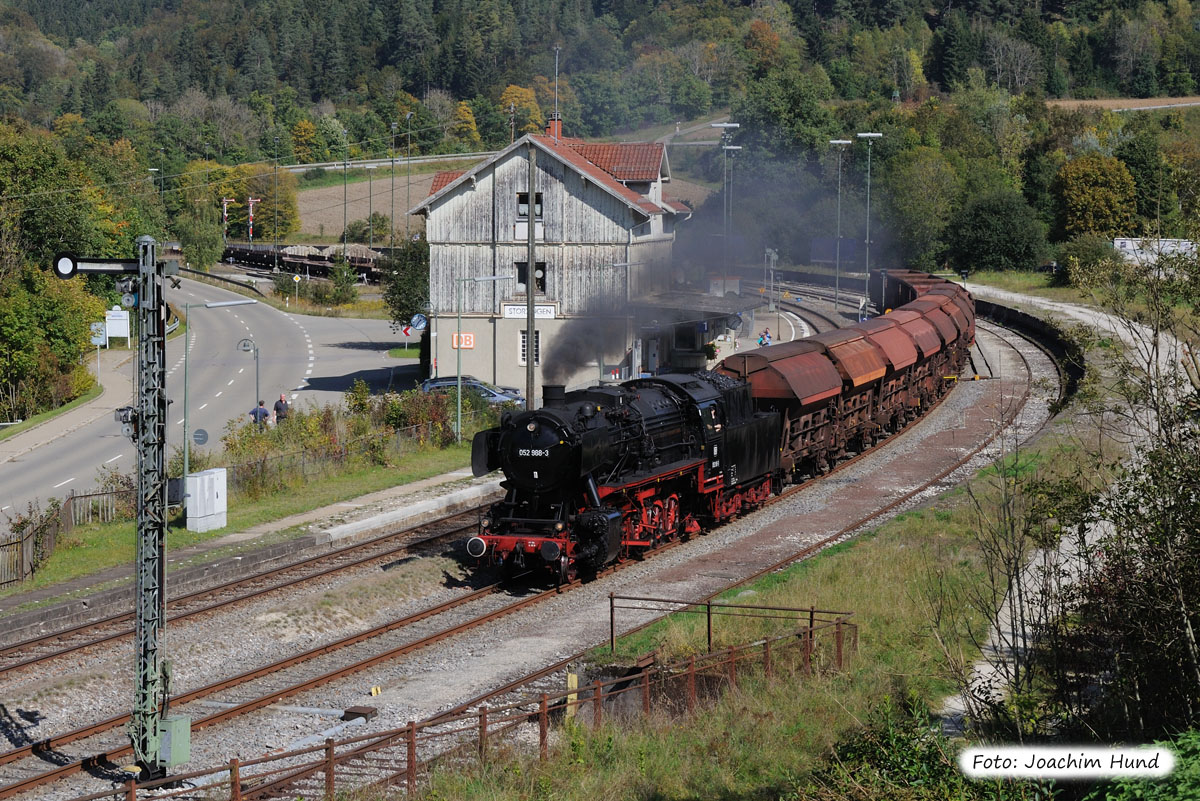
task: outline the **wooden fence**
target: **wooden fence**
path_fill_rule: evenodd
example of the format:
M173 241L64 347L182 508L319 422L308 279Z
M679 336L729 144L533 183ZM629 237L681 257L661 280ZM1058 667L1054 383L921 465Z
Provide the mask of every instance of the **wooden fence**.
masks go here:
M221 767L182 774L139 786L132 779L123 787L75 799L81 801L115 798L135 801L138 797L159 799L202 795L205 799L239 801L282 797L332 800L365 789L405 788L410 795L416 791L420 778L432 768L483 763L502 748L510 751L503 757L511 760L513 751L537 749L537 756L544 761L559 738L556 729L570 718L578 725L600 726L609 722L620 723L651 715L678 716L699 714L726 690L752 679L803 681L818 672L844 669L857 647L857 627L843 616L784 634L665 665L650 665L632 674L557 693L539 693L491 708L487 706L452 718L436 718L389 730L248 760L233 759ZM170 782L186 789L169 790Z

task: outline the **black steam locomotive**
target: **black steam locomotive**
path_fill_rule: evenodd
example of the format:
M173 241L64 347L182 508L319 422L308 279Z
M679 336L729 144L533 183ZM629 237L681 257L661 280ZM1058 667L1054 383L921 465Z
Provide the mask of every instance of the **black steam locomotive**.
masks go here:
M468 541L468 553L511 571L543 564L555 570L560 581L591 573L626 552L638 553L669 539L692 534L736 514L743 506L767 499L779 467L779 414L754 410L748 383L715 373L705 372L638 379L619 386L601 386L565 394L561 386L545 386L543 409L506 414L499 427L475 435L471 463L476 476L501 468L507 497L494 505L482 522L481 535Z
M471 465L477 477L501 468L506 497L493 506L466 547L470 556L510 573L526 568L552 570L560 581L594 573L605 564L628 555L640 555L666 540L689 536L759 504L788 483L825 472L840 459L871 446L920 416L949 389L966 360L975 335L975 303L963 287L927 274L889 270L886 295L880 290L878 302L899 307L892 313L848 327L731 356L710 372L658 376L566 393L561 386L545 386L543 409L505 414L499 427L475 435Z

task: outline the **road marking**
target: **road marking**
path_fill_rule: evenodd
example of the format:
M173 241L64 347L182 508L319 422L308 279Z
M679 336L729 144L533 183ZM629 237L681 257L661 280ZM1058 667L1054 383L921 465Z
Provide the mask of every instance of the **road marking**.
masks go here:
M207 407L208 404L206 403L204 404L197 409L199 410L197 411L202 410Z
M234 383L234 380L230 380L227 384L227 386L233 385L231 384Z
M223 391L218 391L214 397L220 397L223 393Z
M75 480L73 476L72 478L66 480L52 487L56 489L61 487L74 480Z
M311 375L312 371L312 369L308 369L305 374L306 376Z
M12 505L7 505L3 507L0 507L0 511L4 511L12 507L10 506Z
M105 464L108 464L120 458L120 455L113 457L105 462Z
M182 418L181 419L177 421L177 425L182 425L184 421Z
M238 371L239 375L240 374L244 371L245 368L240 368Z

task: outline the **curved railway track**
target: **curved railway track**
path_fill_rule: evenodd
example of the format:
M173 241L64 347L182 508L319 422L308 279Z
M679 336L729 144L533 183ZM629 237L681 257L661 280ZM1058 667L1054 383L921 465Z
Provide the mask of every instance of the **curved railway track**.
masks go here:
M238 701L227 709L195 719L192 728L199 729L219 724L388 660L393 659L528 607L556 594L555 590L548 590L499 607L486 610L464 622L455 623L405 642L376 650L349 663L291 680L283 686L275 686ZM117 728L128 720L128 716L119 716L1 754L0 765L17 765L30 757L52 755L65 762L51 770L31 774L0 788L0 798L7 798L96 766L109 764L129 753L128 745L90 747L89 755L78 759L67 758L58 749ZM328 655L341 652L352 646L442 615L495 594L495 586L488 586L381 626L305 652L274 663L175 697L172 702L176 707L230 688L246 685L255 680ZM846 537L852 532L939 481L970 458L971 453L933 478L925 485L863 519L855 521L834 535L809 546L779 563L759 571L759 575L814 553ZM809 485L812 481L792 487L785 495L770 499L776 503ZM872 450L842 462L836 472L871 454ZM1012 405L1009 421L1028 396L1029 389L1028 381L1020 403ZM1028 363L1018 349L1019 354L1027 372ZM458 707L465 708L480 701L474 700ZM384 558L379 554L362 560ZM986 442L975 449L974 453L987 446Z

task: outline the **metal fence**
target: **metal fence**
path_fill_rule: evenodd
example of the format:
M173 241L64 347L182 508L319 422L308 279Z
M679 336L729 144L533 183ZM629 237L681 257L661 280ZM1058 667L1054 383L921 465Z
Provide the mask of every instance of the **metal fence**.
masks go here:
M433 422L398 430L390 434L349 440L321 453L302 450L226 466L228 491L251 497L276 490L290 483L299 483L327 477L349 461L366 458L380 464L411 453L435 439L436 431ZM78 525L134 518L136 514L136 489L122 489L75 494L72 490L64 499L61 506L50 509L15 532L0 536L0 587L29 579L53 553L60 536Z
M597 727L609 722L624 723L653 715L676 717L699 714L724 692L752 679L803 681L816 673L843 670L857 649L858 628L843 615L781 635L668 664L647 666L632 674L557 693L537 693L516 701L448 718L435 718L380 732L243 761L234 759L222 767L182 774L139 786L132 779L123 787L75 799L79 801L119 798L135 801L143 790L146 798L196 797L200 788L205 799L239 801L264 798L293 797L334 799L358 791L403 787L410 795L416 791L421 777L433 768L486 762L504 748L506 760L519 751L547 760L551 747L562 739L557 730L567 721ZM183 789L168 790L170 782Z

